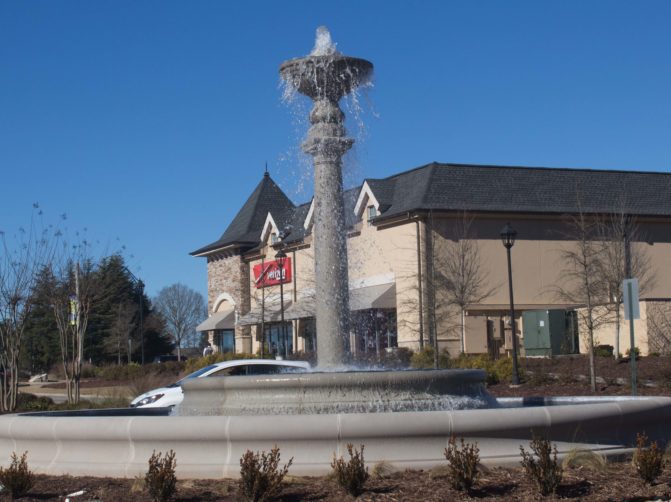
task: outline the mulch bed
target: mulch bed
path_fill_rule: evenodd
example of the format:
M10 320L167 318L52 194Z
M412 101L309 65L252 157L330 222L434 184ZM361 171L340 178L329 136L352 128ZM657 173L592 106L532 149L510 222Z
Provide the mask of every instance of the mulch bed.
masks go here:
M383 478L372 478L365 484L365 492L356 499L342 491L332 479L327 477L293 477L287 480L278 501L328 501L341 502L349 500L370 501L449 501L453 500L508 501L562 500L619 501L671 500L671 472L668 468L654 486L648 486L638 477L630 463L618 463L596 470L583 467L566 469L563 480L556 494L545 497L540 496L534 484L526 478L522 469L486 468L470 492L459 492L451 488L443 470L425 471L404 471L390 474ZM151 500L144 490L141 478L123 479L40 475L28 496L18 500L28 501L64 500L67 495L85 489L84 495L70 497L71 502L96 500L105 501L120 501L131 500L140 502ZM240 500L236 481L228 479L216 480L179 480L174 501L229 501Z
M589 363L586 356L561 356L550 359L540 358L524 358L520 360L520 368L526 375L524 382L518 386L512 386L505 382L489 386L488 391L496 397L528 397L532 396L631 395L631 364L629 359L616 360L612 358L602 357L595 358L595 372L597 379L597 392L591 392L589 380ZM637 384L637 395L658 395L671 396L671 357L667 356L643 357L636 360Z

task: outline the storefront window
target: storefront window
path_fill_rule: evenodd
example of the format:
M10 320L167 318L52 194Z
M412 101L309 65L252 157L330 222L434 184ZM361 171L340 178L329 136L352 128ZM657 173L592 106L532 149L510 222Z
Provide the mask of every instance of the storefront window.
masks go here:
M265 323L266 331L265 338L269 353L272 357L279 356L284 356L285 352L284 343L284 334L282 331L282 323ZM285 322L286 335L288 343L288 349L286 352L290 354L293 353L293 327L291 322Z
M369 352L378 353L389 348L393 348L398 346L397 339L396 316L395 310L372 310L358 311L352 314L352 330L355 335L354 339L355 347L352 348L358 352L371 353Z
M234 330L220 330L215 332L215 343L221 353L230 352L235 352L235 339Z
M316 323L314 318L309 318L302 321L304 326L302 335L304 339L304 352L316 352Z

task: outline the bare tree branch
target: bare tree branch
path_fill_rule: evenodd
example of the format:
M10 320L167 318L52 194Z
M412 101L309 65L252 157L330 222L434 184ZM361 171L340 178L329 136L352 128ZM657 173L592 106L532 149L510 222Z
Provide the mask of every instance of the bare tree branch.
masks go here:
M207 309L205 301L201 294L180 283L177 283L162 289L159 293L155 301L155 307L165 321L170 334L176 342L178 359L181 359L181 345L186 336L195 329L198 324L207 316Z

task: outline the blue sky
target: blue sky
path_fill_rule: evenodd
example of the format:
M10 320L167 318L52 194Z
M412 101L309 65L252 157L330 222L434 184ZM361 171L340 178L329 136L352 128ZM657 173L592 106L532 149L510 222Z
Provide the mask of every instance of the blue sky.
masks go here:
M39 202L47 221L59 222L58 214L66 213L69 231L87 228L89 235L110 249L124 245L131 270L145 280L149 294L178 281L206 294L205 260L190 257L187 253L218 238L261 178L267 161L271 175L296 203L309 199L309 169L296 153L307 123L281 100L278 72L280 62L310 52L317 26L327 25L342 52L371 60L375 66L375 83L363 105L364 134L350 121L358 143L348 162L346 178L349 185L368 177L383 177L433 161L492 164L670 171L671 158L671 2L563 1L344 1L336 2L106 1L1 1L0 5L0 229L10 232L29 221L33 202Z

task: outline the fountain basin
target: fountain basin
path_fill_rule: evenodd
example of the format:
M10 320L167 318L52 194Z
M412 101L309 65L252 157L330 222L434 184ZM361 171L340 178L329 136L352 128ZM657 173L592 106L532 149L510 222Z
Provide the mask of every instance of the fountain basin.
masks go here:
M478 441L482 463L493 465L519 465L519 445L527 445L533 433L545 435L556 443L560 456L576 448L593 450L606 455L618 455L633 451L636 433L645 431L648 436L665 447L671 435L671 398L662 397L548 398L543 406L525 406L524 398L500 400L503 407L488 409L414 412L350 413L311 415L211 416L104 416L105 410L100 410L98 416L54 416L8 415L0 417L0 448L7 453L28 451L29 467L37 473L128 477L145 474L151 452L174 450L177 456L177 473L180 478L207 478L236 477L239 473L239 459L247 449L266 451L278 444L284 461L294 457L291 473L297 475L321 475L330 472L331 455L343 453L348 442L366 447L366 461L370 465L383 460L400 469L413 468L427 469L445 463L443 452L451 436L463 437L468 441ZM7 454L0 464L8 465Z
M495 406L495 399L487 393L485 386L486 373L482 370L466 370L353 371L331 372L291 373L280 375L270 375L193 379L183 384L184 400L176 411L180 415L263 415L349 413L368 413L479 408Z
M327 55L311 56L297 58L284 62L280 67L280 73L283 79L288 82L299 92L312 98L327 97L337 100L357 87L368 82L374 69L372 63L366 60L336 53Z

